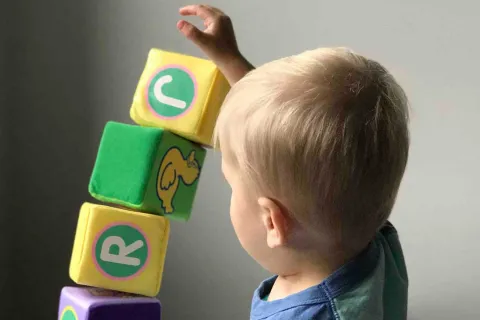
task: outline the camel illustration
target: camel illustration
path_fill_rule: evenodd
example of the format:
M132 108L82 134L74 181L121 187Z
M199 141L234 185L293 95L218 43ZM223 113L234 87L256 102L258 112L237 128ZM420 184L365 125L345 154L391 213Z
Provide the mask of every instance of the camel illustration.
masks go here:
M198 178L200 173L200 169L197 161L195 158L195 152L193 149L189 154L188 158L184 158L180 150L176 147L172 147L166 153L161 163L157 179L157 194L162 203L162 207L167 214L173 213L174 211L173 201L181 179L186 186L192 185Z

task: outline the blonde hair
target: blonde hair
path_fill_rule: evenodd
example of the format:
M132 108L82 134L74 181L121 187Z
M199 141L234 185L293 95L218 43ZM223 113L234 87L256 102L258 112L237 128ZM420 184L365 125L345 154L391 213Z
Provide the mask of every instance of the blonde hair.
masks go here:
M253 71L233 86L225 101L218 119L214 134L215 147L219 147L226 161L235 164L254 194L272 198L280 202L298 222L321 233L327 238L343 246L364 245L386 221L392 209L407 162L409 144L407 99L405 93L385 68L378 63L343 48L323 48L270 62Z

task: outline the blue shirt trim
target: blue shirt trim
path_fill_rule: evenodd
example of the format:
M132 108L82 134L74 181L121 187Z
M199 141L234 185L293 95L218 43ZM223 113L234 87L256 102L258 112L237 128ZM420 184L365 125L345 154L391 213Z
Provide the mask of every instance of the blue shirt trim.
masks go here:
M358 285L373 272L379 260L380 254L380 247L373 241L362 252L349 262L338 269L321 283L315 286L311 287L282 299L271 301L265 301L261 298L270 293L277 276L276 275L264 281L255 291L252 302L251 320L257 320L265 319L277 313L283 312L289 309L314 304L324 304L329 305L332 300L344 293L350 291ZM389 229L394 227L388 223L384 228Z

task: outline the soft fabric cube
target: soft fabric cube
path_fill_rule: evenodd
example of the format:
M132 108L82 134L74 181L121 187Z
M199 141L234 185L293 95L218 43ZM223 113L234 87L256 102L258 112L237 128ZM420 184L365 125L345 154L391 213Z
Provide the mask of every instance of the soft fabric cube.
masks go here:
M160 289L166 252L168 243L170 226L169 220L161 216L135 212L123 209L89 203L85 203L80 210L70 266L70 278L78 284L149 296L156 296Z
M170 218L186 221L190 216L200 175L206 152L200 145L191 142L163 129L124 124L115 122L108 122L104 131L89 186L89 192L95 198L104 202L118 204L138 211L162 215L166 215Z
M120 292L94 288L82 287L64 287L61 292L58 314L58 320L130 320L134 319L149 320L161 320L161 304L157 299L128 294Z
M221 106L230 88L227 80L212 61L186 55L164 51L157 49L151 49L148 55L146 65L138 83L130 112L131 117L138 125L159 127L164 128L188 139L211 147L211 140L214 126Z

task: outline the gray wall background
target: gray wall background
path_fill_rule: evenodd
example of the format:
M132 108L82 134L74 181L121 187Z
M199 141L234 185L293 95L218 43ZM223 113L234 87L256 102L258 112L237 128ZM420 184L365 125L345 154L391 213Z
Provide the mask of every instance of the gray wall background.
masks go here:
M128 109L149 48L155 47L201 56L199 51L176 32L177 10L188 1L158 0L101 0L95 1L23 0L0 3L0 319L54 319L61 287L69 284L68 267L78 210L82 202L89 201L87 186L103 125L109 120L129 122ZM480 157L479 39L478 5L473 1L329 1L220 0L208 2L228 12L233 19L241 49L255 65L318 46L347 46L379 60L393 72L409 94L413 108L411 158L392 219L401 233L410 274L410 319L479 319L478 285L480 256L478 248ZM261 280L268 275L245 254L236 239L228 217L229 192L221 176L219 155L210 153L205 166L192 220L186 224L174 222L160 298L164 306L164 319L248 319L251 294Z

